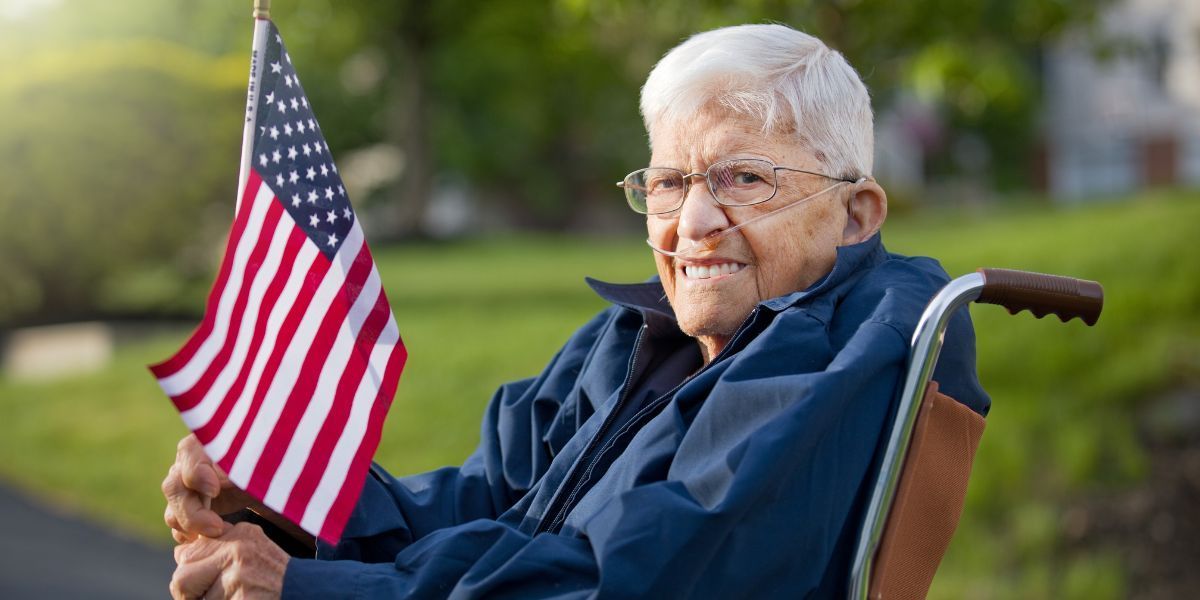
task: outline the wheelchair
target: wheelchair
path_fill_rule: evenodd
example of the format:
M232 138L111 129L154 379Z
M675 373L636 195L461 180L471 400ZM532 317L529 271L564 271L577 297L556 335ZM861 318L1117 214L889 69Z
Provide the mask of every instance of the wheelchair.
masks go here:
M848 585L850 600L882 600L924 598L953 535L961 514L974 455L984 428L984 417L938 391L938 383L930 380L942 347L944 332L954 312L973 302L1001 305L1013 315L1028 308L1038 319L1053 312L1063 323L1077 317L1090 326L1097 322L1103 307L1103 288L1096 282L1051 275L1002 269L984 269L953 279L928 304L919 322L910 346L910 358L895 419L892 426L857 542Z

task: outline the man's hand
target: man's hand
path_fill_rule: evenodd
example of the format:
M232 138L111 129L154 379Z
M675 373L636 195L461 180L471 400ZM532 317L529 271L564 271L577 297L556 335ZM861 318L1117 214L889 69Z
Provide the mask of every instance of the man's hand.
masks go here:
M177 546L174 553L177 564L170 586L171 596L177 600L200 598L243 598L248 599L279 598L289 557L281 548L267 538L259 526L246 523L229 526L224 534L216 538L200 537Z
M200 535L215 538L220 536L231 526L222 520L221 515L235 512L254 504L251 498L231 483L225 473L209 459L195 435L188 435L179 442L175 461L162 484L162 490L167 502L164 518L177 542L182 543L194 540Z

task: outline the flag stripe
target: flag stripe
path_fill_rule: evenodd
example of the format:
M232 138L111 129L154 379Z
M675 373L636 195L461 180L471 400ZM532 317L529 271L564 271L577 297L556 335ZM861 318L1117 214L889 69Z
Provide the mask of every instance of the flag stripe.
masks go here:
M300 294L301 290L310 277L321 277L329 263L301 231L297 230L293 235L299 240L299 249L296 258L290 262L291 269L279 297L294 300L293 304L277 303L267 320L266 338L254 361L249 379L233 411L222 425L220 431L206 446L207 451L214 461L228 469L223 459L230 452L237 453L261 404L267 388L265 383L272 379L295 330L295 323L301 318L312 294Z
M234 253L227 250L223 258L217 278L207 300L205 314L199 326L181 349L171 357L149 368L160 382L178 371L192 359L204 341L213 331L217 313L214 309L222 296L229 279L234 260ZM243 210L238 211L228 237L227 248L234 248L246 230L250 212L249 207L250 201L242 201ZM245 193L246 198L256 195L262 179L254 172L247 182Z
M397 343L389 357L381 385L370 408L368 422L360 442L347 469L347 474L339 491L321 526L319 537L327 540L338 540L350 513L357 501L370 464L370 460L378 445L382 430L383 420L392 402L400 372L406 362L407 352L402 343Z
M302 414L282 459L265 494L264 502L269 505L283 505L309 457L318 431L325 419L341 399L336 396L338 382L352 365L355 357L359 355L360 331L379 297L380 283L377 273L372 268L347 314L344 324L336 331L334 341L326 355L309 402L303 409ZM369 251L364 245L362 252L366 254L365 265L371 266Z
M251 334L258 320L259 312L251 308L261 304L266 287L275 273L272 269L282 251L288 232L287 224L279 218L284 212L277 202L272 202L262 226L262 233L249 257L244 279L250 285L243 285L236 299L229 329L233 335L227 336L221 348L204 373L192 388L177 397L176 402L185 423L194 430L208 422L217 410L233 382L250 346Z
M283 405L283 409L255 466L245 491L255 496L264 498L271 479L275 474L285 451L302 415L305 403L310 402L321 373L321 365L325 362L333 348L339 330L345 326L344 321L352 304L371 271L370 257L364 245L360 245L340 290L328 307L317 331L294 386ZM281 511L282 506L267 505L272 508Z
M325 315L343 303L340 298L347 270L344 255L340 252L333 261L325 260L325 271L302 317L294 323L295 330L276 371L270 379L260 411L252 423L242 446L228 472L232 481L247 491L250 479L273 433L280 425L280 417L294 387L312 373L305 371L306 358L319 343L316 337ZM343 247L343 251L356 255L364 242L360 233L351 235ZM315 259L321 262L323 255ZM261 491L255 497L261 498ZM274 450L281 454L281 449Z
M298 271L300 288L291 295L296 300L278 330L279 336L265 366L259 382L254 388L247 415L225 452L220 452L220 446L206 448L217 463L229 474L232 481L240 486L244 485L246 478L240 475L246 464L252 465L261 450L261 444L255 445L258 449L241 460L243 466L235 470L235 459L241 456L244 445L253 430L260 436L264 435L263 431L279 412L275 408L277 401L271 391L281 385L289 385L295 378L278 376L281 367L295 360L296 346L302 347L311 341L305 337L298 341L295 334L307 331L304 325L306 317L314 313L319 314L323 307L321 298L328 297L326 278L332 264L325 256L316 250L311 241L306 241L300 256L311 256L311 261L305 269ZM263 406L267 405L267 415L260 417Z
M232 362L234 369L238 366L236 379L212 417L204 425L193 429L202 444L209 444L225 427L235 406L240 405L244 414L247 385L253 390L258 378L251 376L260 372L263 362L274 346L274 333L268 338L269 323L273 320L277 322L281 317L277 307L283 306L278 300L294 269L296 257L307 238L294 224L285 212L278 226L279 231L286 237L286 241L273 247L281 249L276 264L278 265L258 305L253 333L250 338L248 353L240 359Z
M186 410L192 406L178 400L179 396L194 387L199 379L205 375L210 364L223 346L229 331L234 305L243 290L245 271L249 256L259 240L258 235L269 208L274 204L270 200L270 189L260 184L255 199L251 201L247 231L251 233L239 238L234 255L229 281L217 305L215 326L211 334L205 339L193 357L178 371L160 380L160 385L174 400L180 410Z
M312 445L311 452L289 493L283 513L298 522L303 518L305 510L329 462L331 454L345 427L354 403L354 397L363 379L370 357L361 352L354 352L338 383L334 401ZM376 300L359 334L357 348L372 349L389 317L390 312L385 295L376 293Z
M392 355L397 351L404 352L393 317L389 316L387 323L381 332L370 357L366 377L359 383L347 422L330 455L329 462L300 522L307 531L321 531L324 521L338 494L346 483L352 463L369 424L370 410L381 383L373 377L377 373L381 376Z

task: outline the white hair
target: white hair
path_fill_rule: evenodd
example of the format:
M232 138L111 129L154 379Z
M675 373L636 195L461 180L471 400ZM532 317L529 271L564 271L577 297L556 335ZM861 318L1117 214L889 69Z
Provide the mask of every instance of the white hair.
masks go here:
M803 146L826 164L834 176L853 178L870 175L873 161L873 118L868 91L858 75L842 56L814 37L778 23L727 27L694 35L667 53L655 66L642 89L640 107L647 131L694 117L696 112L713 105L762 121L764 131L792 132Z

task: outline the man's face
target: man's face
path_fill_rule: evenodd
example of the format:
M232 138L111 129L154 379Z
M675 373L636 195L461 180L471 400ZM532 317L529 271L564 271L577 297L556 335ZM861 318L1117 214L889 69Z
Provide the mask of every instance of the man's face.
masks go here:
M709 360L723 345L760 301L806 288L831 271L847 220L844 203L848 186L843 185L800 205L759 221L722 238L715 247L697 252L694 258L674 258L655 253L656 267L683 332L699 339ZM674 126L656 127L652 132L652 166L677 168L686 172L703 172L714 162L734 158L764 158L777 165L818 172L828 170L809 152L801 148L792 135L764 133L759 122L724 112L711 112ZM717 204L704 181L694 177L682 208L668 214L646 216L649 239L656 246L673 252L700 245L706 237L825 189L837 182L817 176L780 170L778 174L779 189L772 200L751 206L727 207Z

